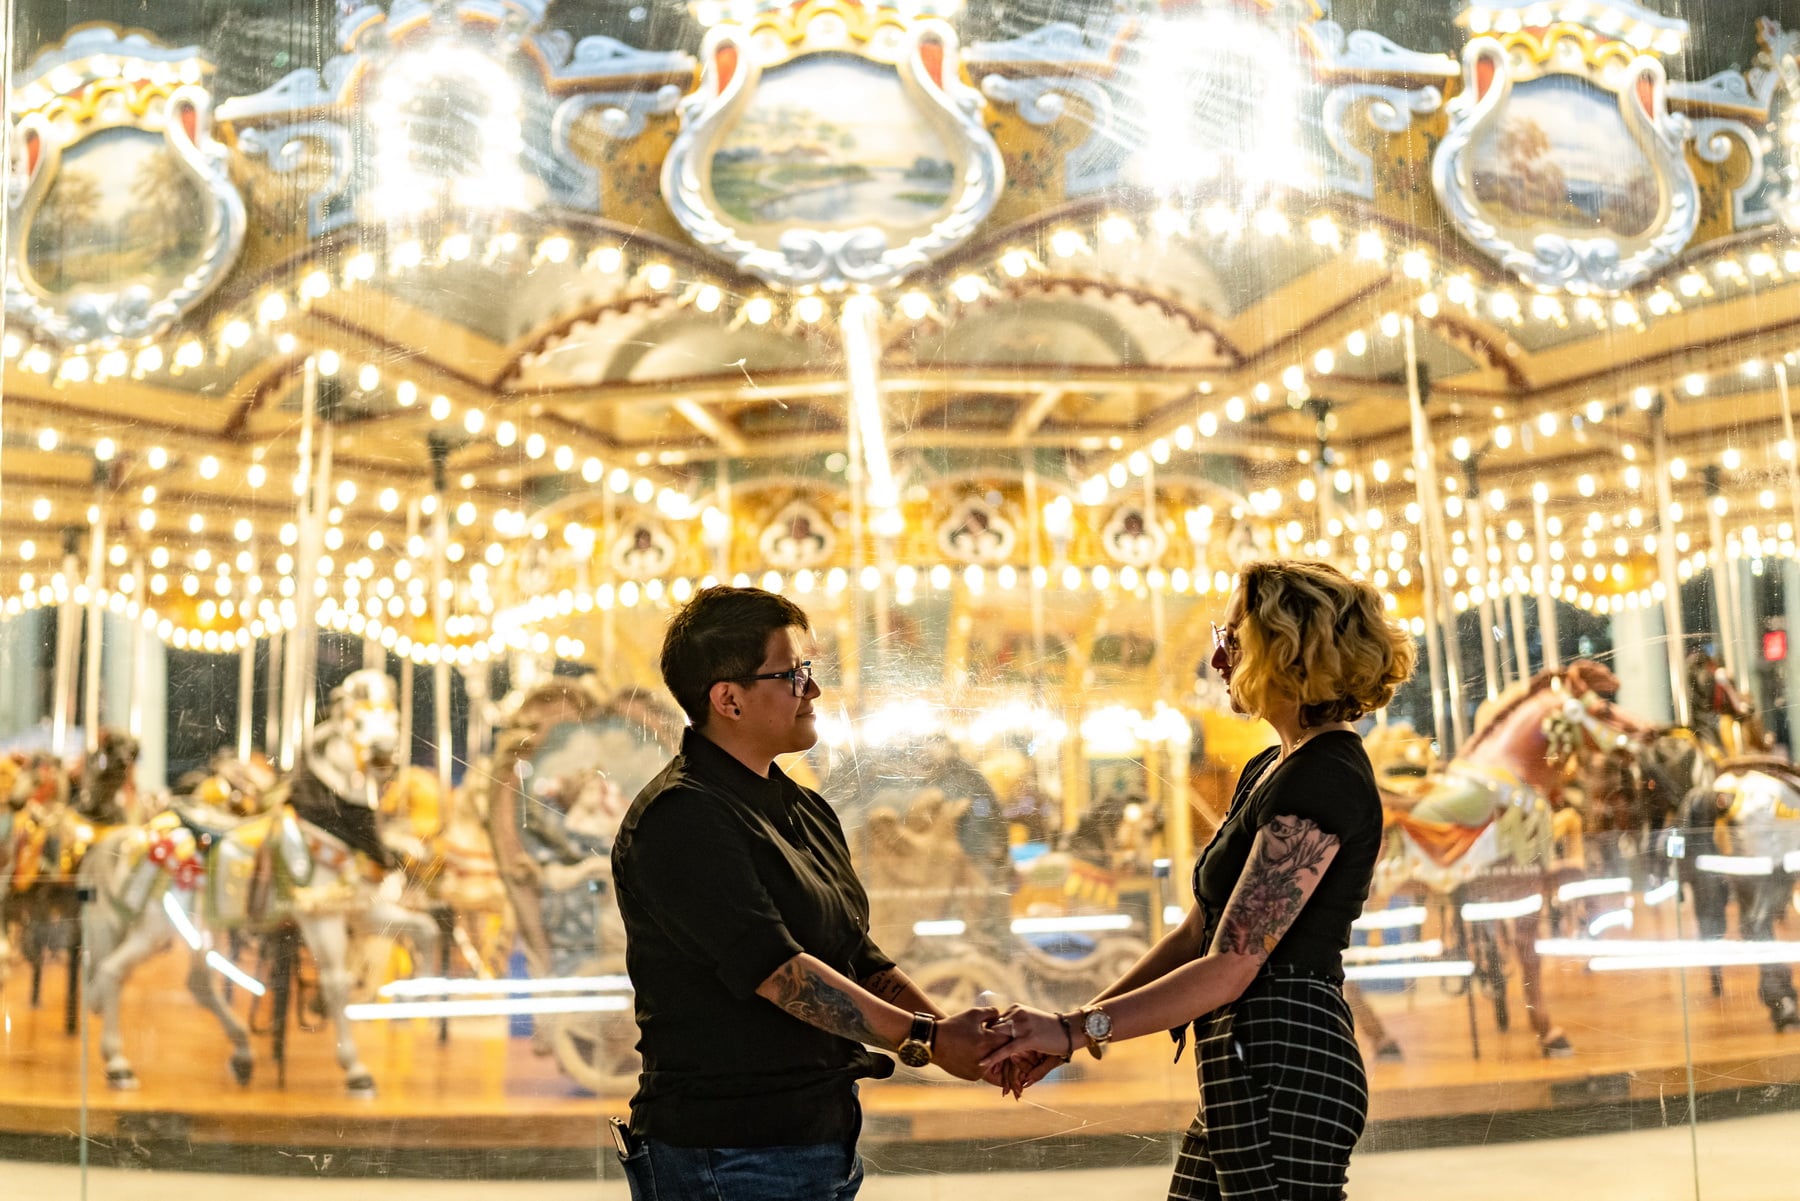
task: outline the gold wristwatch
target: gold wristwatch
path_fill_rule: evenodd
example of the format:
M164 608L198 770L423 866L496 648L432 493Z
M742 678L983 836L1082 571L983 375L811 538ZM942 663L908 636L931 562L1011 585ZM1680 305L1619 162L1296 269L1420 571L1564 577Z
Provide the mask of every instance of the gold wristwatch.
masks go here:
M896 1050L901 1063L912 1068L921 1068L932 1063L937 1019L931 1014L915 1013L908 1034L899 1044Z
M1104 1047L1113 1036L1113 1021L1111 1015L1098 1005L1088 1007L1080 1011L1081 1027L1089 1042L1089 1051L1097 1059L1102 1057Z

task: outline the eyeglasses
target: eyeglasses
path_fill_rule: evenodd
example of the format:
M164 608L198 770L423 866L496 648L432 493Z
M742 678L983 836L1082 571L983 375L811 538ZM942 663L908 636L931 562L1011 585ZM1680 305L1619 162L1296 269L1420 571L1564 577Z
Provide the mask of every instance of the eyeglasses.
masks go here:
M814 680L811 661L805 661L796 668L786 671L727 678L725 682L753 682L765 680L780 680L790 682L792 693L795 697L803 697Z
M1236 634L1227 627L1215 622L1211 624L1216 651L1222 652L1229 658L1235 657L1239 650L1239 642Z

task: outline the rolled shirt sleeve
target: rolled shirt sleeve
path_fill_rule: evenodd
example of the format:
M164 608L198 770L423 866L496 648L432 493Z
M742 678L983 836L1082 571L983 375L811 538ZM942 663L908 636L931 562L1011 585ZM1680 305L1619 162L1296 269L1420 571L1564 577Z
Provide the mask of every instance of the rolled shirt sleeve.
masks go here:
M676 791L662 796L640 817L635 837L635 870L629 884L657 923L679 948L712 965L722 983L733 995L747 999L781 965L802 952L757 873L751 852L751 836L738 816L701 794Z

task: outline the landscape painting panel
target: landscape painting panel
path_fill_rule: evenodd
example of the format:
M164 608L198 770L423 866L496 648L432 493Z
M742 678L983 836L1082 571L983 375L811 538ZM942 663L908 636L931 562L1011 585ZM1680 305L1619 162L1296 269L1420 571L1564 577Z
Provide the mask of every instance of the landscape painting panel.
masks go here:
M1482 134L1471 148L1469 163L1472 187L1485 208L1504 212L1514 223L1560 230L1587 229L1621 238L1641 237L1656 219L1661 207L1658 181L1649 159L1630 133L1614 95L1571 76L1553 75L1516 85L1495 124Z
M845 55L813 55L767 72L738 123L728 132L712 160L711 188L720 210L746 225L792 224L839 229L873 225L895 234L927 226L949 203L957 178L945 141L907 95L893 69Z
M201 193L161 134L121 127L93 135L64 150L58 172L28 229L27 261L38 284L54 294L82 290L114 291L129 285L145 285L158 294L172 290L199 262L207 228Z

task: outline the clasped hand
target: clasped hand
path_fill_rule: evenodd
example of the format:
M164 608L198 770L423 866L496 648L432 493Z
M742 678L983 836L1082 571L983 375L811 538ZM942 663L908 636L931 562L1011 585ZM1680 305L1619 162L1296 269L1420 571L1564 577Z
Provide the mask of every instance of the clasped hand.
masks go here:
M981 1077L1017 1099L1026 1088L1038 1082L1066 1061L1074 1048L1071 1029L1059 1015L1014 1004L988 1024L990 1030L1005 1037L984 1054L979 1063Z

